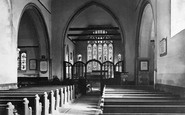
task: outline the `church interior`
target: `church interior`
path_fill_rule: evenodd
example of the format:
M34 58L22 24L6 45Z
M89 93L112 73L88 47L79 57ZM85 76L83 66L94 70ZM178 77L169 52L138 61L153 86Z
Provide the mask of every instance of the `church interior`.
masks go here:
M0 115L60 115L64 114L69 115L158 115L185 115L185 50L184 46L185 42L185 8L185 0L1 0L0 3L0 89Z

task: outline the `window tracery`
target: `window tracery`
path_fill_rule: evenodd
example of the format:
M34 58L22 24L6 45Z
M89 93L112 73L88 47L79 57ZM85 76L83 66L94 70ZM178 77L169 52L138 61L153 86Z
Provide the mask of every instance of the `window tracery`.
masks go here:
M92 59L98 60L102 63L108 61L114 62L113 61L113 41L108 39L111 37L109 36L105 36L108 32L105 30L97 30L93 31L94 36L90 36L91 39L95 39L92 41L88 41L87 44L87 61L91 60ZM94 63L89 63L87 68L87 72L89 72L93 70L100 70L100 65L96 62L92 62ZM106 34L104 35L98 35L100 34Z

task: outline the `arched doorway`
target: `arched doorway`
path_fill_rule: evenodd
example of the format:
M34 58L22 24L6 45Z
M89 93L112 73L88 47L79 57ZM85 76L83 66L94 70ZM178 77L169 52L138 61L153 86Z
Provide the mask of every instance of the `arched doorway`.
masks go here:
M149 2L145 1L146 2L143 2L140 12L138 24L138 41L136 42L137 44L137 62L136 66L137 70L136 83L139 85L153 85L154 83L154 76L155 60L156 51L155 46L155 41L156 43L155 36L155 25L154 16L151 4Z
M27 79L32 79L32 80L40 78L45 78L50 79L50 73L51 75L50 68L50 63L49 65L50 59L50 54L49 41L47 29L42 15L37 6L33 4L28 4L24 9L19 23L18 38L18 45L17 47L19 56L18 57L18 82L22 80L28 82L30 81Z

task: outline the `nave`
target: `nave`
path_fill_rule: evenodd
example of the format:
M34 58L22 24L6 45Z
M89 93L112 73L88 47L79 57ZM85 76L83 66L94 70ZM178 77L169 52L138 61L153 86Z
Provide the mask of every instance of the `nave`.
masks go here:
M0 115L63 115L61 114L70 115L181 115L185 114L185 98L180 97L177 95L173 95L173 94L158 90L156 90L151 86L126 86L105 85L103 91L102 95L100 95L99 91L92 91L84 95L79 95L75 94L75 90L74 85L57 85L53 86L41 86L23 87L18 89L6 90L0 90Z

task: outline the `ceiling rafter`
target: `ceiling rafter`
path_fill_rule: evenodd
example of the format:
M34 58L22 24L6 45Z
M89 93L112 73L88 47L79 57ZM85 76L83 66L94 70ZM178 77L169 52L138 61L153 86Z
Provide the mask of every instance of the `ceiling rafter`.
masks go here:
M69 28L69 31L84 31L97 30L119 30L119 27L88 27L86 28Z

